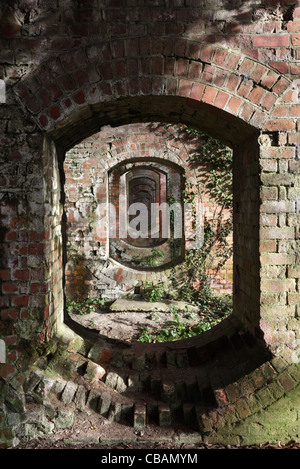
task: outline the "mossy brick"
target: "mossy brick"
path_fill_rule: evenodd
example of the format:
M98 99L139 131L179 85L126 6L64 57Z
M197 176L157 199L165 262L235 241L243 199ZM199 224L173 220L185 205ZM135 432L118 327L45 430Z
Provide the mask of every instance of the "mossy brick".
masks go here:
M177 352L175 351L168 351L166 352L167 368L177 368Z
M71 428L74 422L74 410L72 409L65 408L63 409L59 409L58 411L58 415L54 422L55 427L61 429Z
M4 397L4 401L6 405L11 411L19 413L23 413L25 410L25 397L23 393L17 391L10 386L8 386Z
M261 370L259 368L255 370L250 374L251 381L252 380L256 390L260 388L264 385L265 381L265 378Z
M170 427L171 425L171 411L168 405L164 404L160 404L158 408L159 422L159 426L164 428L165 427Z
M259 401L261 402L262 408L264 408L272 404L272 401L273 403L275 399L273 395L270 391L268 387L267 386L257 392L256 395Z
M223 426L230 426L235 423L238 419L239 418L237 413L235 405L228 405L223 411L222 409L221 417L218 423L218 427Z
M230 384L225 387L225 391L227 395L229 402L235 402L240 398L241 394L240 386L236 383L237 382Z
M271 365L274 367L277 372L277 373L281 373L285 370L287 369L288 365L287 363L282 357L278 356L273 358L270 360Z
M208 433L212 431L213 430L213 426L212 421L210 417L207 413L205 413L203 408L201 407L197 407L196 405L195 409L197 420L198 421L199 429L201 432Z
M175 382L173 381L163 381L161 387L161 396L164 401L176 401L177 397L176 395L176 391Z
M96 362L100 359L101 354L104 347L104 345L101 341L101 343L95 343L92 347L88 353L87 357L92 360Z
M74 402L76 406L79 410L84 410L86 404L87 396L87 392L84 386L83 385L79 385L77 389L76 393L74 397Z
M91 361L90 360L87 364L86 370L84 375L84 379L92 383L102 379L104 376L106 372L104 368L100 365Z
M136 357L135 355L132 361L132 369L137 371L141 371L144 370L145 366L145 355L137 355Z
M110 365L115 367L117 368L121 368L124 366L123 353L120 351L116 350L112 352L110 360Z
M146 405L140 404L135 404L134 411L134 428L137 429L143 429L146 425Z
M260 411L261 407L261 403L258 399L256 395L257 394L251 394L247 399L247 404L249 408L251 414L255 414L256 412Z
M238 400L235 405L236 410L241 419L244 419L250 415L251 415L251 412L249 407L245 398L242 398Z
M129 375L127 379L127 382L128 390L133 392L142 391L143 386L139 379L139 375Z
M276 372L272 366L269 362L267 362L261 366L261 370L263 374L268 381L275 379L276 375L277 375Z
M109 413L110 417L116 422L120 422L122 415L122 404L120 403L114 403L111 407Z
M66 404L67 404L71 403L75 395L78 385L75 383L71 381L68 381L66 385L61 396L61 400Z
M228 404L228 400L227 395L225 389L219 388L221 389L215 389L214 392L215 398L218 405L222 407L223 406Z
M255 389L253 382L248 376L244 376L239 382L241 395L245 397L247 397L253 393Z
M112 399L111 398L111 394L108 392L103 392L100 396L98 392L98 411L102 416L107 417L108 415L111 404Z
M27 393L31 392L39 383L43 377L44 374L43 371L37 370L36 371L32 371L29 376L25 382L23 386L24 392Z
M126 391L127 389L127 382L126 377L119 375L117 380L116 387L117 388L115 388L117 392L122 393Z
M295 387L296 383L287 372L284 372L279 378L279 380L285 391L289 391Z
M185 350L183 351L177 351L176 358L176 362L178 367L181 368L185 368L189 366L189 359L186 351Z
M62 393L67 383L68 382L64 380L61 378L57 378L51 390L54 394L59 395Z
M99 405L100 393L98 390L92 389L91 389L88 394L86 405L91 409L95 411L95 412L99 411Z
M108 372L105 379L105 384L109 387L113 389L115 389L116 388L119 375L117 373L113 372Z
M298 363L293 363L289 368L289 373L292 378L298 383L300 383L300 364Z
M275 400L280 399L284 394L284 389L276 380L268 385L268 389L270 393L271 393Z

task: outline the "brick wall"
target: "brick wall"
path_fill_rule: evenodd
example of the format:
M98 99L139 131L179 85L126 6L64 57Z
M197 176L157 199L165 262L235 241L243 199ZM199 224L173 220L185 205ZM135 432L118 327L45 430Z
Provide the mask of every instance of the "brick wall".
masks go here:
M46 345L49 338L62 323L62 264L60 227L58 220L63 199L58 197L59 188L53 189L53 180L59 180L57 170L61 176L64 153L82 140L98 132L102 126L118 126L136 122L157 122L182 123L198 127L233 146L236 174L241 175L244 186L236 183L234 212L237 225L234 256L235 314L254 335L262 338L275 356L282 356L290 363L299 339L298 301L299 297L299 160L299 32L300 6L298 0L235 2L196 2L189 0L126 1L122 0L63 2L24 0L1 2L2 24L0 78L7 91L0 104L1 146L0 204L1 282L1 335L7 347L7 363L0 365L0 377L16 390L21 388L32 357L32 347L41 342ZM7 429L2 422L1 439L6 442Z
M67 297L83 299L90 295L100 294L104 297L116 297L125 294L137 284L146 279L156 284L160 279L171 285L169 278L171 268L184 260L180 252L176 258L172 259L169 240L157 248L166 254L157 268L150 268L145 262L140 266L135 259L151 255L151 248L135 248L118 239L118 217L115 237L100 236L98 207L100 203L112 202L118 214L119 208L120 175L124 172L123 167L135 169L157 167L169 173L169 188L178 200L182 199L183 190L177 182L172 182L172 171L176 171L168 166L170 162L178 167L190 184L189 191L199 193L204 207L205 219L213 221L222 213L221 219L226 220L230 214L216 203L210 194L206 174L207 168L199 164L195 166L192 157L198 149L199 143L196 138L191 141L183 127L167 126L157 123L127 125L116 129L108 127L77 145L67 153L64 165L66 198L65 205L67 224L66 234L68 241L67 247L66 286ZM218 273L214 272L218 259L215 259L210 271L212 288L228 293L232 291L232 262L230 258ZM120 254L116 257L116 248ZM182 263L177 269L182 270ZM195 234L192 229L191 238ZM188 232L184 233L188 240Z

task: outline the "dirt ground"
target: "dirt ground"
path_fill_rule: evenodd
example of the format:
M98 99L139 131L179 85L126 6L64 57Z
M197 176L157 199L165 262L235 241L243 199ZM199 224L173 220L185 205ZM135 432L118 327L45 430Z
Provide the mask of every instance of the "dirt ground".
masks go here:
M170 322L174 321L174 316L170 313L170 309L165 303L133 302L129 302L120 304L121 312L117 309L113 311L109 310L103 311L97 311L81 315L79 314L69 313L70 318L85 328L98 332L102 335L111 338L127 341L137 340L144 328L148 328L154 332L158 332L162 329L170 326ZM201 318L196 309L185 310L183 305L182 309L177 308L178 319L181 323L185 323L191 326L198 324Z

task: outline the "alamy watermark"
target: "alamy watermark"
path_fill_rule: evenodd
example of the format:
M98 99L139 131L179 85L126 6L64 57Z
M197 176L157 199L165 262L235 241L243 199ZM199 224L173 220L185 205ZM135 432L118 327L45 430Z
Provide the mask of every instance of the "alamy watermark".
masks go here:
M189 240L188 249L198 249L203 245L204 239L204 206L202 202L197 202L192 204L186 203L182 204L178 202L172 204L164 203L152 203L148 205L138 202L128 205L125 197L120 195L118 211L113 203L101 203L97 206L96 213L97 217L96 226L96 230L98 238L104 238L108 236L112 238L126 239L128 236L134 239L142 238L180 239L184 237Z

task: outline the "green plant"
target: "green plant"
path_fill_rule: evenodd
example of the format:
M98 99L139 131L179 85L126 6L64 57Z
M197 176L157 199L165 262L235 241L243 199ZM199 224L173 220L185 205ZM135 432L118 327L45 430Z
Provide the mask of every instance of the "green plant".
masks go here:
M153 282L147 281L146 281L142 290L142 294L144 299L147 301L154 302L158 301L163 298L163 297L166 293L166 286L164 282L160 282L157 284L153 284Z
M150 343L171 341L178 340L195 336L200 334L208 330L212 327L218 324L222 319L222 317L216 317L209 315L206 319L201 321L196 325L189 325L187 321L181 321L174 305L172 305L170 310L174 320L168 321L167 326L155 334L149 327L143 329L138 339L139 342L143 342Z
M83 315L89 314L96 311L100 308L104 308L109 300L106 298L86 298L86 299L79 301L72 300L68 299L66 303L67 311L74 314Z
M163 259L165 255L165 254L163 251L156 248L153 248L150 255L146 257L145 261L148 266L153 267L158 265L159 263L159 259Z

